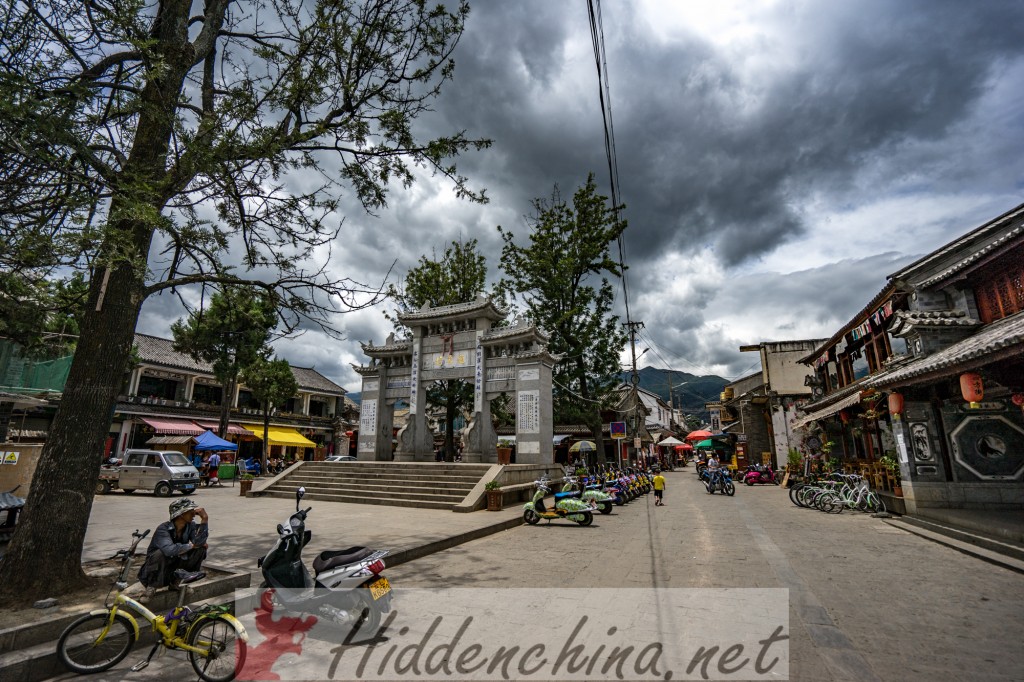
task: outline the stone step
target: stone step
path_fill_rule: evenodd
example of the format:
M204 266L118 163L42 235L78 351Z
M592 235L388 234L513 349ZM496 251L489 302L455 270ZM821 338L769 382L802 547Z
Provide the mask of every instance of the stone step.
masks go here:
M374 499L403 499L425 501L439 501L454 504L463 500L466 493L459 492L451 493L443 493L420 491L394 490L386 488L373 489L359 488L348 486L320 486L314 489L307 488L305 497L315 494L354 496L363 496ZM293 497L298 486L285 482L273 488L274 492L281 492L289 497Z
M366 479L354 477L350 478L322 478L306 476L296 476L285 479L280 483L309 486L335 486L342 485L350 487L366 487L370 488L381 487L392 488L396 490L407 488L414 490L433 489L442 490L469 491L474 487L478 479L466 482L445 482L423 481L412 479Z
M289 479L298 478L317 481L324 480L383 480L416 481L441 484L450 483L468 485L473 485L479 480L481 476L422 476L404 475L392 473L334 472L309 472L300 470L285 477Z
M424 508L435 509L451 510L455 503L448 501L434 501L400 498L391 498L383 497L379 498L367 497L358 493L352 494L337 494L318 491L307 492L303 499L322 501L362 504L373 504L391 506ZM263 492L262 496L290 499L294 499L294 490L290 491L275 486L274 488Z
M303 469L374 469L421 473L434 473L438 472L482 474L490 468L491 464L464 464L385 462L367 462L350 461L346 462L307 462L303 464Z
M293 497L298 487L304 487L308 498L329 501L451 509L460 504L492 467L488 464L462 464L419 462L307 462L294 470L286 473L267 488L258 490L256 494L285 498Z

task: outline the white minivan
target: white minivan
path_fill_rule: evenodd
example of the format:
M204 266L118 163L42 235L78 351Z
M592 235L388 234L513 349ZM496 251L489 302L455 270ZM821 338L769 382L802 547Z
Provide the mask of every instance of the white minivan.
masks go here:
M174 451L163 451L140 449L128 449L123 456L123 463L119 468L102 471L96 492L108 492L116 487L129 494L137 490L153 490L156 495L165 497L177 490L186 495L193 493L199 485L199 472L182 453Z

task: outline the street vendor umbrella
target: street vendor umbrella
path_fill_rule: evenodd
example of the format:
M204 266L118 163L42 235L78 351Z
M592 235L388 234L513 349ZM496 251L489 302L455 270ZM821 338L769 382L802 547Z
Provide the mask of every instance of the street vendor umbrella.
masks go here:
M692 445L687 443L682 443L684 444L677 445L675 446L675 450L679 451L681 450L685 451L686 450L692 450L694 449Z
M656 444L659 446L666 446L681 445L682 441L670 436Z
M697 448L713 448L715 443L710 439L709 439L698 442L696 445Z
M572 444L569 449L569 453L586 453L596 451L596 444L591 441L579 441Z
M713 435L711 432L704 430L698 430L689 433L686 437L686 440L700 440L708 438Z
M194 449L197 451L221 451L225 450L232 451L236 451L239 447L235 444L220 438L210 430L208 430L195 438L196 443Z

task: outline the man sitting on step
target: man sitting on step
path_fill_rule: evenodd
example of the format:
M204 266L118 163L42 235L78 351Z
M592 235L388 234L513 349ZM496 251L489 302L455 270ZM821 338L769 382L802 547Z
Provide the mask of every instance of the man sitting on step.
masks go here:
M176 568L192 572L199 571L207 555L208 527L208 513L188 497L173 501L169 507L170 520L161 524L157 527L147 551L146 561L140 570L138 578L145 587L145 593L138 601L146 604L158 588L170 586L177 587L173 579ZM200 519L198 523L192 522L197 514Z

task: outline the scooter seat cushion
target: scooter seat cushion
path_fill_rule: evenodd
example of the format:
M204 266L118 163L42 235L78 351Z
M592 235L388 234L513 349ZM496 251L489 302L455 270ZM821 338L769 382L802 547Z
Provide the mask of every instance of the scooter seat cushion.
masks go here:
M326 551L319 554L314 560L312 564L316 575L335 567L342 566L356 562L368 556L374 552L371 549L357 546L335 551Z
M555 500L559 500L571 497L575 497L579 495L574 492L559 492L554 494Z

